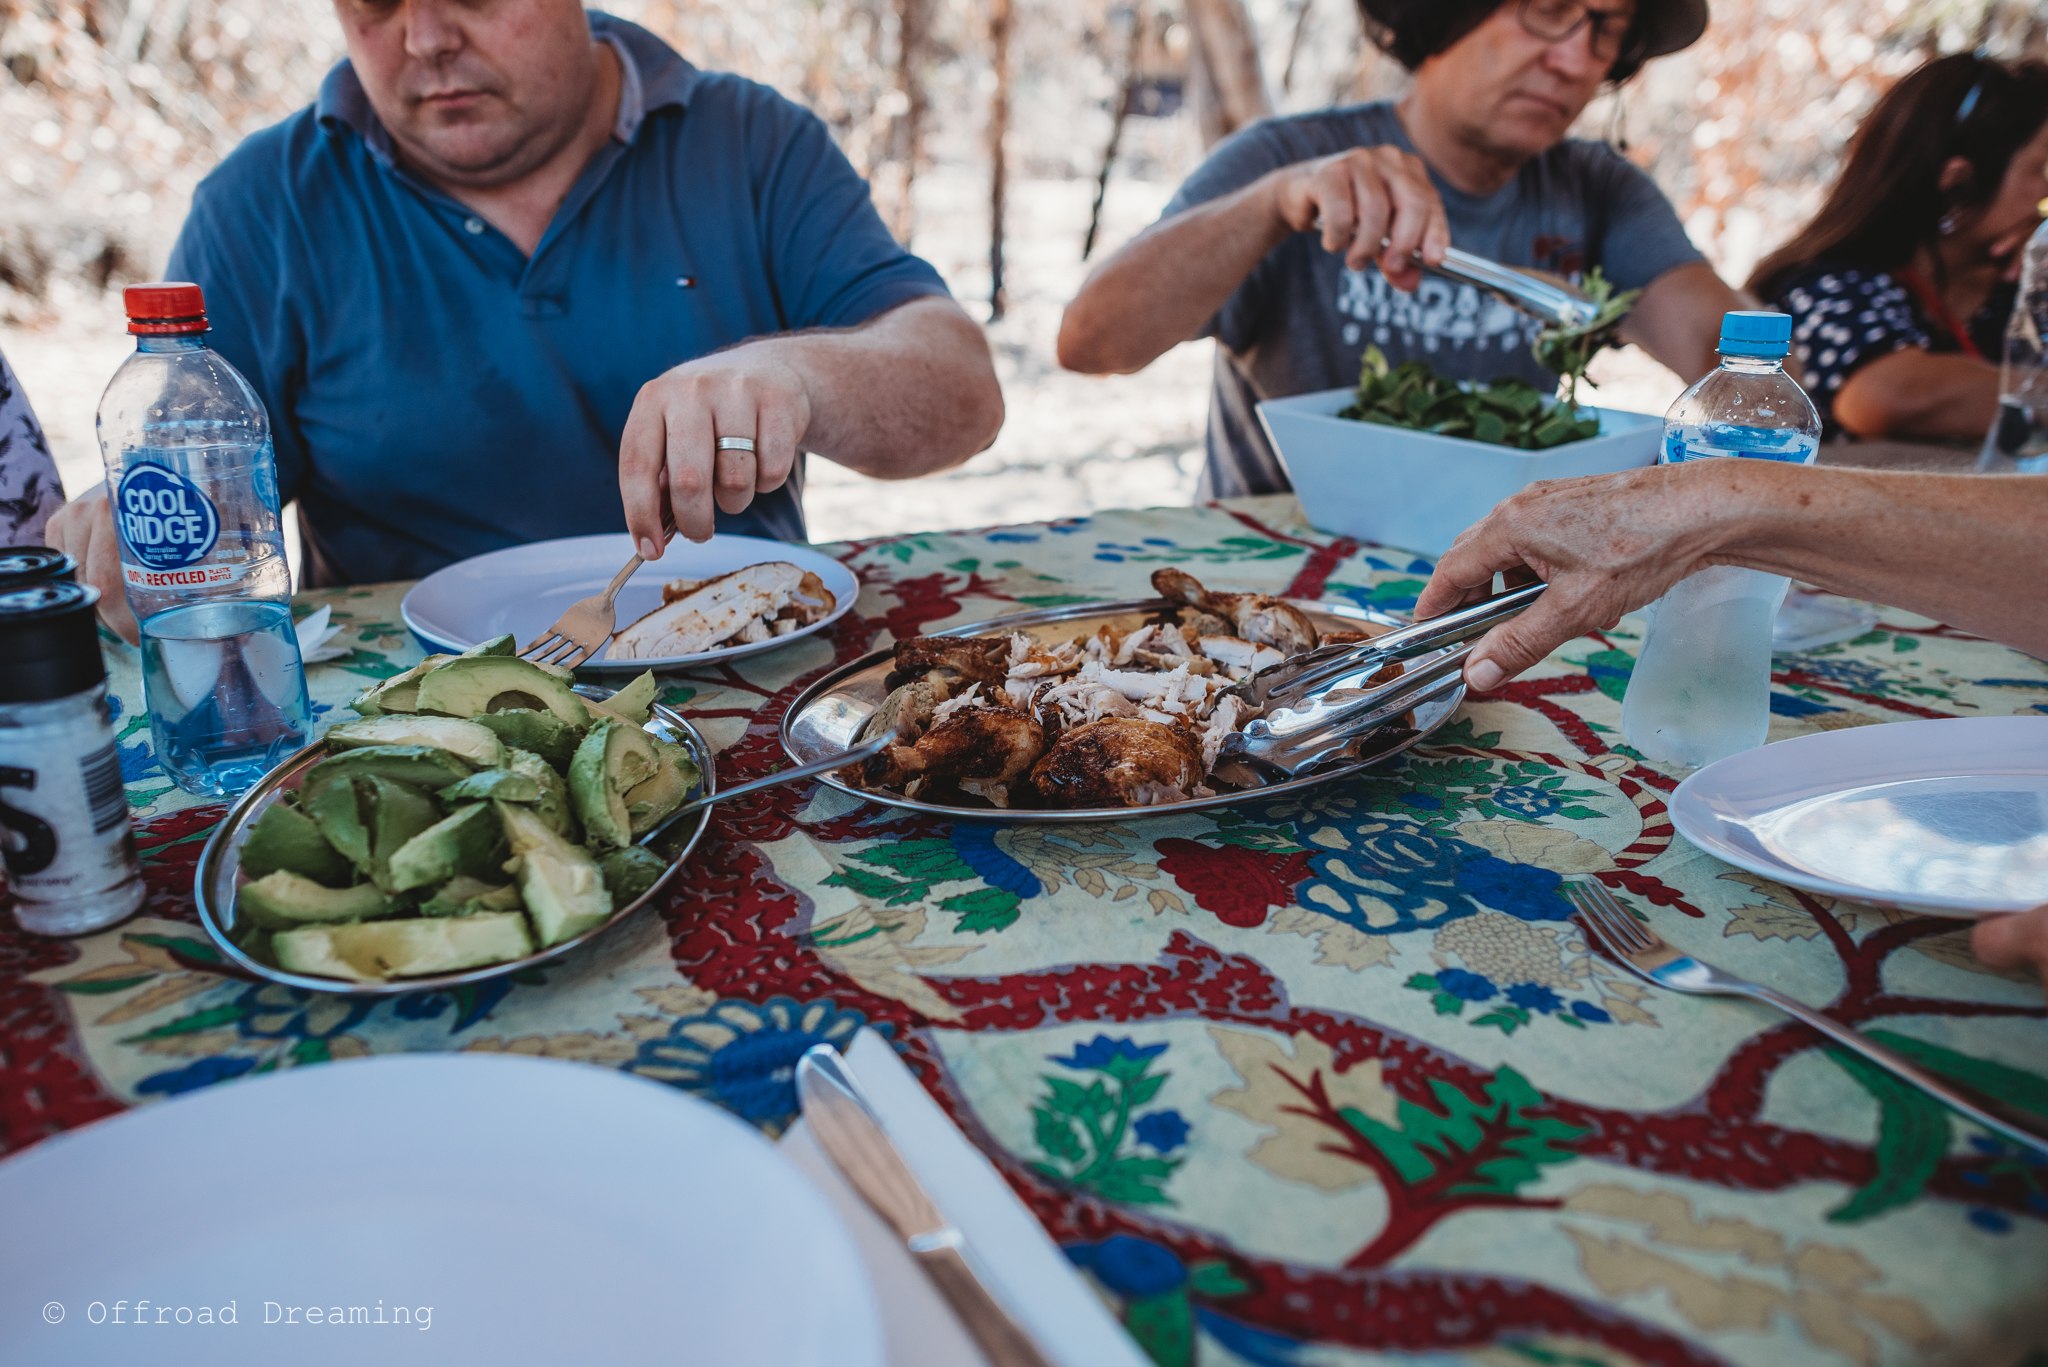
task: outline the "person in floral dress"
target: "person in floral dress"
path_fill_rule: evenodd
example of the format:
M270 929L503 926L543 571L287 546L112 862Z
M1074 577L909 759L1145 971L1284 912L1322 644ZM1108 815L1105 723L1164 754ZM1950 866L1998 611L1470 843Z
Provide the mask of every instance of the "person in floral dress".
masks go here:
M64 501L64 493L48 443L18 379L0 353L0 547L40 545L48 518Z

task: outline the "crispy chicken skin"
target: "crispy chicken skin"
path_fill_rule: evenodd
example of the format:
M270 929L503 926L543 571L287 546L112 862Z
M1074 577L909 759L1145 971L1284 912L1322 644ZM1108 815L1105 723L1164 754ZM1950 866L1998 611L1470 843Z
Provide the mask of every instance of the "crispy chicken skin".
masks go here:
M1205 773L1199 747L1177 728L1135 717L1108 717L1069 729L1033 769L1030 780L1048 806L1071 808L1152 806L1189 798Z
M1027 714L1004 707L960 708L939 719L912 745L892 746L868 762L865 780L871 786L901 788L917 780L950 779L968 791L985 797L998 806L1007 806L1007 787L1030 769L1043 753L1043 733L1039 723Z
M1152 586L1162 596L1228 619L1235 627L1238 635L1254 644L1272 646L1287 656L1316 647L1318 635L1308 618L1298 609L1278 598L1262 594L1212 593L1185 571L1169 567L1156 570L1151 577Z
M980 684L999 690L1007 675L1011 644L1009 638L966 638L921 636L899 640L895 646L896 669L885 682L891 690L920 677L946 686L949 694L963 691L967 685Z

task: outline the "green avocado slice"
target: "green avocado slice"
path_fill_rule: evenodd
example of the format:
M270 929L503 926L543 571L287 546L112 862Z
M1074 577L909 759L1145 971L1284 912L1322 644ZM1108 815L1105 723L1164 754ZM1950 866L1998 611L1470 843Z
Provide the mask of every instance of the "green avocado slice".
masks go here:
M389 909L389 899L373 885L365 884L339 889L326 887L288 871L281 869L241 886L236 897L236 917L270 930L286 930L312 922L352 921L380 915Z
M638 724L646 723L656 697L657 687L652 670L642 673L603 701L608 709Z
M564 679L516 656L464 656L438 665L420 680L418 710L466 718L504 708L528 708L547 711L565 723L578 726L588 723L590 712Z
M479 878L458 875L439 888L419 909L423 916L460 915L479 910L517 910L522 906L517 888L511 884L494 884Z
M325 739L336 752L362 748L392 746L440 748L483 770L503 765L505 745L493 731L470 720L419 714L393 715L342 723L326 733Z
M470 763L446 749L421 745L371 745L343 751L312 766L306 773L306 787L321 785L339 776L373 776L435 791L467 777L474 769Z
M279 966L290 971L364 982L457 971L527 957L535 950L523 916L515 911L474 913L464 916L408 919L301 928L275 934L271 948Z
M551 830L573 843L581 843L584 834L572 810L566 782L562 774L535 755L513 748L508 753L508 767L516 774L532 778L539 785L540 796L533 804L534 811Z
M506 855L504 825L489 806L479 803L462 807L456 813L419 832L390 855L388 863L388 885L394 893L445 882L457 876L477 876L500 871Z
M624 907L640 899L661 877L669 865L660 856L643 846L629 846L606 855L600 863L600 870L615 907Z
M343 887L352 881L354 869L350 861L325 838L315 820L282 800L267 806L243 844L239 866L254 879L282 870L330 887Z
M537 803L541 796L541 784L537 777L508 768L496 768L477 773L440 791L438 797L445 806L491 800Z
M632 824L624 794L655 775L661 758L653 737L640 728L609 719L593 729L579 746L570 764L568 779L571 803L591 843L621 848L632 843Z
M613 901L596 863L585 850L562 839L531 809L518 804L494 803L518 862L517 881L527 914L531 917L538 941L544 948L571 939L604 923L612 913Z
M652 776L623 793L632 835L636 839L651 830L685 801L700 781L701 774L689 751L682 745L657 739L656 744L660 757L658 766Z
M549 712L523 708L514 708L479 714L469 720L495 733L505 745L536 754L557 769L566 770L586 727L565 723Z
M349 706L363 717L375 717L395 713L411 713L416 710L419 681L432 668L456 657L450 654L429 654L414 666L366 689L350 702Z

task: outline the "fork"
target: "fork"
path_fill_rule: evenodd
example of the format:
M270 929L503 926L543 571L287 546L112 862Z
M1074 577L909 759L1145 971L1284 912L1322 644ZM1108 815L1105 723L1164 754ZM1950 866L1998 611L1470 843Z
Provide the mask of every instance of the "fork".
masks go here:
M1579 912L1579 921L1621 966L1653 985L1688 994L1744 996L1770 1004L1953 1109L1980 1126L2024 1146L2048 1153L2048 1118L2029 1114L1961 1083L1935 1075L1896 1052L1783 993L1704 964L1669 945L1600 884L1580 881L1565 888Z
M585 597L570 605L548 630L520 650L518 656L543 664L572 667L587 660L606 644L613 631L616 619L614 600L618 592L644 562L644 558L636 552L601 594ZM677 532L671 516L666 510L663 516L663 545L667 544Z

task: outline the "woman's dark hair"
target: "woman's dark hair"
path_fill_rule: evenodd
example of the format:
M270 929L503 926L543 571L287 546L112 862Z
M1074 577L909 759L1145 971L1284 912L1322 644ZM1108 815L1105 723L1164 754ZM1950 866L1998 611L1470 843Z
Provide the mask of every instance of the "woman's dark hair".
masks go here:
M1821 209L1805 227L1759 263L1746 287L1760 298L1771 300L1779 282L1796 269L1821 259L1836 260L1871 271L1893 271L1909 264L1921 248L1937 241L1945 215L1981 207L1997 196L2010 159L2048 123L2048 66L2034 61L2011 66L1968 53L1929 61L1898 81L1865 117L1852 142L1847 161ZM1944 167L1954 157L1964 158L1972 168L1969 180L1946 193L1939 186Z
M1452 47L1498 10L1520 0L1358 0L1365 32L1375 45L1413 72L1427 59ZM1671 27L1669 21L1653 0L1642 0L1606 78L1617 85L1635 75L1653 54L1654 27ZM1686 46L1699 35L1695 29L1674 46Z

